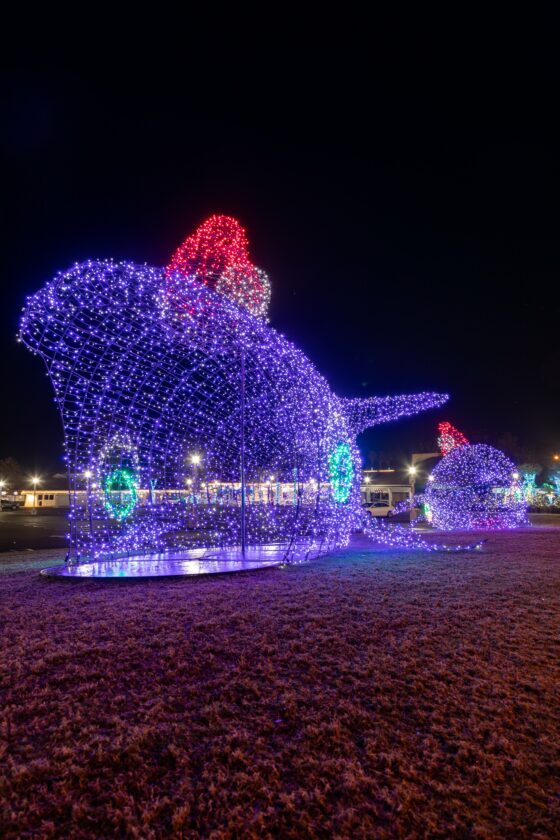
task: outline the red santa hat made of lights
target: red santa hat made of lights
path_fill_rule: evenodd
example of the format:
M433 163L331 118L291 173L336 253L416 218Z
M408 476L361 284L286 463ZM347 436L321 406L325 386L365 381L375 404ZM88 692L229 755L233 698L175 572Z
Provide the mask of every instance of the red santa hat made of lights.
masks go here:
M465 435L448 422L446 421L438 424L438 439L437 437L438 446L443 456L445 456L454 449L459 446L467 445L469 442Z
M193 277L231 299L238 305L247 308L252 314L266 319L270 298L271 289L269 279L266 273L251 262L248 251L248 239L245 230L234 217L214 214L210 217L189 236L176 251L166 269L168 276L177 273L185 277Z

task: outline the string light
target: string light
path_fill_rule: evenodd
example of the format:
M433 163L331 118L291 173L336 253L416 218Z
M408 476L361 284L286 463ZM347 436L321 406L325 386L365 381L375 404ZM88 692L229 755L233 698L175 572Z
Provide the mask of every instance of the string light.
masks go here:
M248 308L255 316L266 317L270 300L271 287L268 277L264 271L253 265L249 258L246 232L236 219L223 215L213 215L207 220L191 235L183 243L174 254L167 268L167 276L195 277L199 281L225 295L239 305Z
M398 525L389 525L377 518L369 516L364 522L363 530L371 539L389 548L398 549L408 549L412 550L445 552L449 553L480 550L486 540L480 540L466 544L451 544L427 541L412 528L408 529Z
M513 463L499 450L484 444L463 444L453 448L435 467L423 497L425 505L427 518L436 528L445 530L504 529L528 525L527 509Z
M104 488L106 499L105 504L110 516L118 520L123 520L130 514L136 505L138 499L135 479L134 474L124 468L116 468L109 473L105 479ZM115 501L115 491L118 491L118 497ZM122 498L123 492L124 490L125 499Z
M285 560L317 556L347 544L350 534L361 525L360 486L361 463L355 436L365 428L442 405L448 396L436 393L355 399L338 398L302 351L271 327L264 320L270 292L266 275L250 263L245 230L231 217L213 216L182 244L165 269L107 260L77 263L28 299L21 323L20 338L46 362L64 427L65 452L70 484L70 536L72 557L104 557L119 552L138 552L278 543L285 547ZM390 539L409 545L398 529Z
M443 422L438 425L438 447L444 456L448 454L453 449L459 446L468 444L468 440L463 433L456 429L453 425L448 422Z
M331 486L333 499L338 503L343 503L347 502L351 491L354 474L354 470L351 451L349 445L341 441L329 455L329 475Z

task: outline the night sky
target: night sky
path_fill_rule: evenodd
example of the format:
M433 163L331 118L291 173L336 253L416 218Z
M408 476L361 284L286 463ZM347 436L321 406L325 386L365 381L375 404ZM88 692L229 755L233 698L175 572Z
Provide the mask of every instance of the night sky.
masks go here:
M410 77L404 95L399 80L384 80L381 93L372 76L356 87L347 77L313 71L296 81L278 76L265 95L244 88L243 78L209 89L188 82L180 73L136 66L120 73L15 64L4 71L6 213L0 327L2 386L0 457L14 456L28 469L44 474L61 469L62 431L42 362L14 340L24 299L58 271L89 257L108 257L164 265L181 240L212 212L234 214L248 230L254 262L268 272L272 282L271 323L302 347L340 395L352 396L427 390L449 391L453 398L444 410L375 430L359 440L363 451L394 452L395 460L435 444L435 423L446 418L474 439L498 444L505 436L525 454L544 459L560 448L560 241L559 237L560 147L551 112L557 105L518 85L484 85L484 95L454 81L437 91Z

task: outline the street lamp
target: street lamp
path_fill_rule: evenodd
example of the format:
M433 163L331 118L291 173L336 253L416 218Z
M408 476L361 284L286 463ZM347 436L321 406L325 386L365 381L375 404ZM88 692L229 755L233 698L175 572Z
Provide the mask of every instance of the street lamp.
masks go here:
M268 497L268 503L271 504L273 503L274 499L273 491L272 486L275 480L275 476L270 474L269 478Z
M41 481L40 477L35 476L31 478L31 482L33 485L33 504L32 515L36 515L36 492L37 484Z
M196 494L198 491L198 468L202 460L200 454L194 452L190 457L190 461L193 467L194 472L193 491L193 503L197 504L196 503Z
M93 521L91 499L91 486L90 482L92 475L92 471L88 469L84 471L84 476L87 482L86 499L86 503L88 518L89 522L90 534L93 538Z
M410 517L410 522L412 523L415 517L414 512L415 480L418 471L417 470L416 466L412 465L408 468L410 487L411 498Z
M199 475L198 470L202 460L201 454L197 453L193 453L190 457L190 462L193 468L192 493L192 502L196 508L197 502L197 496L199 489Z

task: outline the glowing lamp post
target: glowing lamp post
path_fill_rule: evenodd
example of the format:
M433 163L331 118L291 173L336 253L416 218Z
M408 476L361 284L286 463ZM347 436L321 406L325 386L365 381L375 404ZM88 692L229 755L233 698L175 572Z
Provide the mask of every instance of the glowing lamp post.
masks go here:
M411 497L410 518L411 523L415 518L415 509L413 501L415 494L415 483L417 472L417 467L413 465L408 468Z
M193 497L196 502L196 494L198 493L199 485L199 467L201 463L201 456L197 453L193 453L190 458L190 461L193 468L194 475L193 480Z
M31 478L31 482L33 486L33 502L32 515L36 515L36 490L37 486L40 482L40 478L35 476Z
M92 516L91 495L91 483L92 473L89 469L84 472L84 476L87 482L86 499L86 503L88 515L90 529L90 533L93 537L93 520Z

